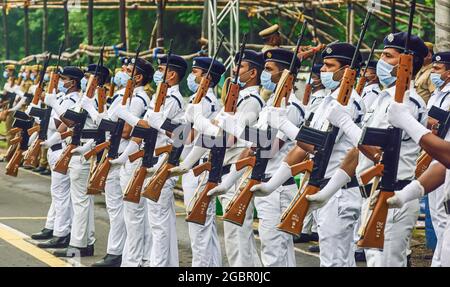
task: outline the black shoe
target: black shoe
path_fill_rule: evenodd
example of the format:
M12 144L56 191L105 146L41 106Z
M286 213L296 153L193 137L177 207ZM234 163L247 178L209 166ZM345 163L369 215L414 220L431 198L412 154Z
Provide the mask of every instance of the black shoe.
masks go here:
M412 267L411 260L411 254L407 256L407 267Z
M40 231L40 232L32 234L31 237L32 239L37 240L42 240L51 239L53 236L53 230L45 228Z
M33 169L33 167L31 166L23 166L24 169L29 170Z
M51 171L49 169L45 169L45 170L40 172L41 175L51 175Z
M82 248L71 246L69 245L68 247L57 251L53 252L53 255L57 257L76 257L74 256L84 257L93 256L94 254L94 245L89 245L86 247Z
M320 248L319 245L312 245L308 247L309 252L319 253L320 252Z
M300 236L294 236L294 243L306 243L311 241L311 237L310 234L302 233L301 232Z
M120 267L121 265L122 259L122 255L116 255L106 254L106 256L102 259L99 261L91 265L93 267Z
M37 244L38 247L43 248L66 248L69 246L70 238L70 233L69 235L62 237L54 237L51 239L47 241L43 242Z
M312 232L310 236L311 240L311 241L318 242L319 242L319 237L317 232Z
M365 252L363 251L356 251L355 254L355 261L358 262L366 262Z
M44 171L47 169L44 167L37 167L33 169L33 172L35 172L39 173Z

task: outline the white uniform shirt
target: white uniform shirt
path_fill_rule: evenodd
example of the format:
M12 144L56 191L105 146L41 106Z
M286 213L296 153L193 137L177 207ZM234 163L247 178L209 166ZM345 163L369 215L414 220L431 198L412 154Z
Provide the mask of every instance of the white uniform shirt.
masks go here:
M337 136L324 178L329 178L333 175L335 171L340 165L342 160L350 149L353 147L347 136L340 130ZM333 101L335 103L339 92L339 88L328 94L317 109L311 122L310 127L321 130L327 130L329 126L329 122L325 118L328 113L328 109L332 107ZM346 107L353 121L359 125L360 125L364 116L366 109L361 97L353 89L352 94Z
M449 83L441 89L436 89L431 96L429 100L427 105L427 109L430 110L432 106L435 106L441 109L448 111L450 108L450 83Z
M364 104L367 110L369 110L381 92L381 90L379 84L375 83L376 84L371 84L364 87L361 97L362 97Z
M446 171L446 175L444 185L444 191L446 195L446 198L450 198L450 169L447 169ZM450 131L449 129L445 138L446 141L450 142Z
M402 143L400 150L400 157L397 178L399 180L413 180L416 166L416 161L420 151L420 146L415 143L405 132L403 132ZM373 113L367 121L365 126L386 129L391 125L388 122L387 111L391 103L393 102L395 93L395 86L394 86L383 91L379 96L377 100L374 104L376 107ZM408 91L405 96L404 103L408 104L412 110L414 118L416 119L425 126L427 121L427 117L425 103L415 90L411 93ZM374 165L372 161L360 153L359 162L357 169L358 174Z
M295 144L295 142L291 141L280 131L278 131L276 137L284 141L284 145L280 149L269 161L265 173L267 177L271 177L277 170L285 157ZM295 95L293 91L292 91L288 101L287 110L287 117L295 126L299 127L303 124L305 117L305 112L303 106L301 102ZM263 108L261 112L257 124L254 126L260 129L267 129L267 123L268 111L267 107L273 106L274 99L274 95L273 93L269 99L268 99L266 107ZM283 100L282 105L286 102Z
M64 108L64 110L70 109L74 108L80 97L79 93L77 92L73 92L68 94L60 93L57 94L57 101L60 106ZM47 138L50 138L57 130L55 120L61 121L59 117L54 110L52 110L50 119L47 132Z
M325 97L330 91L325 89L321 89L311 94L311 98L309 103L306 109L306 119L308 119L312 113L315 113L317 109Z

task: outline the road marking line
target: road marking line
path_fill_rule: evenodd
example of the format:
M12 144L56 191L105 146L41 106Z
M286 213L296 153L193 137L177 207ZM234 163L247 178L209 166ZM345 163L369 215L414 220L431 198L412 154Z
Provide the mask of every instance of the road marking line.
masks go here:
M19 249L51 267L70 267L71 265L57 257L46 251L45 251L24 240L28 238L28 236L4 224L0 223L0 238Z
M0 217L0 220L44 220L47 218L45 217Z

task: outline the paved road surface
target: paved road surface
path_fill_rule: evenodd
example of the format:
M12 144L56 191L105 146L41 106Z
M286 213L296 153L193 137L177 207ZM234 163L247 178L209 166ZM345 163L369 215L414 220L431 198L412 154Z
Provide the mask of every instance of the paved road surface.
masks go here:
M75 260L62 260L51 255L51 250L44 250L36 247L34 241L30 239L29 235L40 230L44 224L47 211L50 204L50 177L42 176L20 168L18 178L9 177L4 174L5 164L1 162L0 167L0 267L7 266L75 266L88 266L103 257L106 251L106 243L108 228L108 220L103 196L97 196L95 202L96 233L95 256L84 258L79 262ZM184 207L181 200L177 200L176 205L180 266L191 266L191 255L187 224L184 219L185 215ZM307 252L308 244L296 244L296 254L297 266L319 266L318 255ZM224 266L228 266L223 242L223 234L222 219L218 217L219 230L221 241ZM260 243L258 238L258 248Z

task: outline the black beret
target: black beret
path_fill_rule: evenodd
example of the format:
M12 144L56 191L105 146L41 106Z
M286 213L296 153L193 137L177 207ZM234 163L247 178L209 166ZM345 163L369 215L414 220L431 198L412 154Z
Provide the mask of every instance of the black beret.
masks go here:
M322 52L322 58L325 59L330 58L334 58L349 61L351 62L356 49L357 48L353 45L348 43L338 42L340 43L336 43L328 45ZM357 62L357 67L362 61L362 57L359 51L358 51L356 60Z
M217 83L222 75L226 70L225 66L223 64L216 60L214 60L214 61L211 68L211 75L214 83ZM193 59L193 66L191 67L199 68L205 71L207 71L213 59L209 57L196 57L194 58Z
M99 66L97 73L99 73L103 79L106 79L109 75L110 74L108 68L107 68L104 66ZM97 64L89 64L87 68L86 73L94 74L97 68Z
M253 64L260 67L260 68L264 68L264 58L263 54L249 49L245 49L244 51L244 55L242 59L242 61L245 61ZM234 60L235 64L237 64L240 56L240 52L238 52L235 56Z
M180 56L179 55L171 54L169 62L169 66L172 67L174 67L182 70L184 74L188 66L187 62ZM164 55L160 54L157 56L158 60L158 64L161 65L167 65L167 55Z
M290 66L292 59L294 55L294 52L288 50L282 49L271 49L264 52L264 56L265 62L274 62L282 64L288 66ZM295 62L294 64L297 69L300 67L301 62L299 58L295 56Z
M136 62L134 58L130 61L133 63L135 62L136 66L136 71L143 75L144 76L150 78L153 76L154 72L154 68L153 68L151 63L148 61L142 58L138 58L137 57Z
M120 57L121 64L123 65L127 65L129 62L129 58L125 57Z
M320 75L320 69L322 68L323 64L324 63L318 63L320 64L315 64L312 68L312 73L319 75Z
M435 62L447 64L450 64L450 51L446 51L448 52L440 52L433 55L432 61Z
M64 76L80 81L84 76L84 75L83 71L79 68L74 66L67 66L65 67L64 67L62 72L61 75Z
M385 48L394 48L403 51L405 46L407 34L406 32L400 32L396 33L391 33L384 38L383 43ZM411 35L408 45L409 49L413 52L414 55L424 58L428 55L429 51L422 39L415 35Z

